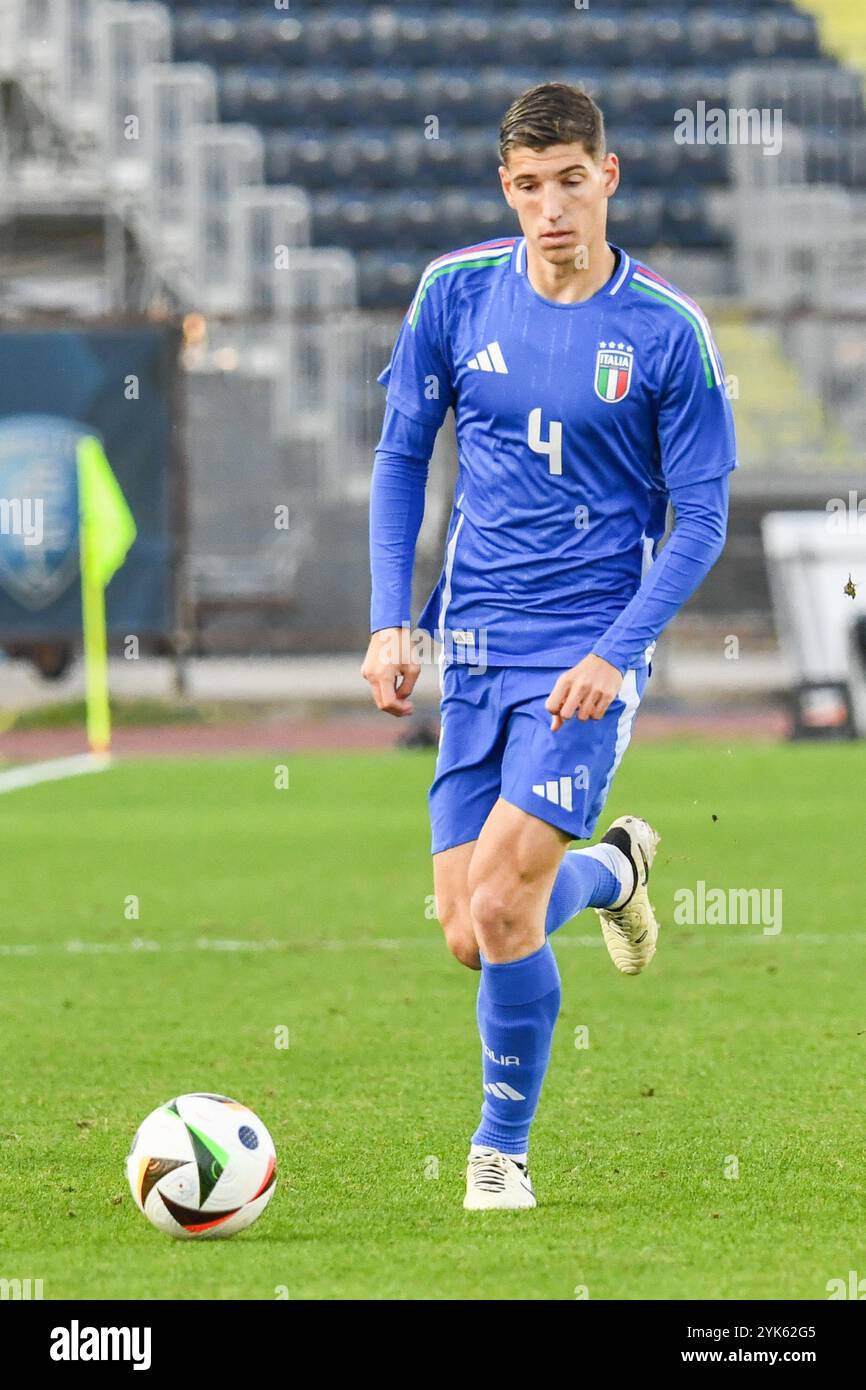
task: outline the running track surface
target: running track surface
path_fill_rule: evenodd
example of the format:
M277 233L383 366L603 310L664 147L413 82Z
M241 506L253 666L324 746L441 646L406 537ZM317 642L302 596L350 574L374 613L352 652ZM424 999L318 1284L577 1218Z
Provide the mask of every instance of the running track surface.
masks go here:
M116 729L111 752L120 757L218 756L222 754L342 751L391 747L422 723L429 726L431 719L421 713L407 720L375 713L318 719L156 726ZM668 714L645 711L635 722L634 742L700 736L721 740L757 738L782 740L789 731L789 719L783 710L762 708L712 713ZM16 762L67 756L87 750L83 729L72 728L57 730L21 730L0 734L0 759Z

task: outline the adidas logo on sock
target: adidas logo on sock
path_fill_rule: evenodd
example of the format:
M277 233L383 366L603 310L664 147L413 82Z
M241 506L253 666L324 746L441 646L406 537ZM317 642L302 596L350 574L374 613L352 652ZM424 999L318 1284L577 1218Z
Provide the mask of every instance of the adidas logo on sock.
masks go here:
M572 782L570 776L562 776L557 780L550 780L542 784L533 784L532 793L555 805L559 805L570 812L573 808L572 795Z
M483 1088L485 1092L498 1098L515 1101L522 1101L527 1098L513 1087L504 1082L490 1082L484 1084Z
M488 345L486 349L482 349L477 355L469 360L468 365L470 369L503 374L509 374L499 343L494 341Z

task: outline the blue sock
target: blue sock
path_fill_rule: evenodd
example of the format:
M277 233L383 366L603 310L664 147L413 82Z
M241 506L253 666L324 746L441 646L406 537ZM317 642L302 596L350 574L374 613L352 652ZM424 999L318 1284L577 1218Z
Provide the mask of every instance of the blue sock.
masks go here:
M585 907L608 907L622 895L623 884L607 864L587 852L567 851L563 857L551 894L546 915L545 929L548 935L557 930Z
M527 1151L530 1126L534 1118L549 1057L553 1031L559 1011L561 995L559 970L549 941L524 959L501 964L491 963L481 956L482 971L477 1004L478 1026L482 1041L482 1060L485 1097L482 1108L481 1122L471 1142L477 1145L489 1145L504 1153L521 1154Z

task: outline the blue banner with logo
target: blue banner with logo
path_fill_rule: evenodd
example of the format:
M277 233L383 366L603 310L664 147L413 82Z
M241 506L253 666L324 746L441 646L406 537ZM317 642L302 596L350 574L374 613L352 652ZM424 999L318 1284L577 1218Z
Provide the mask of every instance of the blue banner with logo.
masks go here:
M173 432L177 378L178 336L174 327L0 333L0 640L75 637L81 634L81 617L76 450L81 437L97 435L135 519L138 538L106 591L109 632L161 637L174 632Z

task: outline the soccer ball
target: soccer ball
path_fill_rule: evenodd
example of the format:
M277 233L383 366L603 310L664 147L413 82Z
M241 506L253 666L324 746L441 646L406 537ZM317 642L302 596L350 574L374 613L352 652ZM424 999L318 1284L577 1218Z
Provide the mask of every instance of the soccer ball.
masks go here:
M200 1239L226 1237L249 1227L266 1207L274 1192L276 1171L275 1147L268 1131L259 1118L245 1106L219 1094L195 1093L179 1096L151 1112L136 1132L126 1163L129 1184L137 1206L157 1229L175 1237Z

